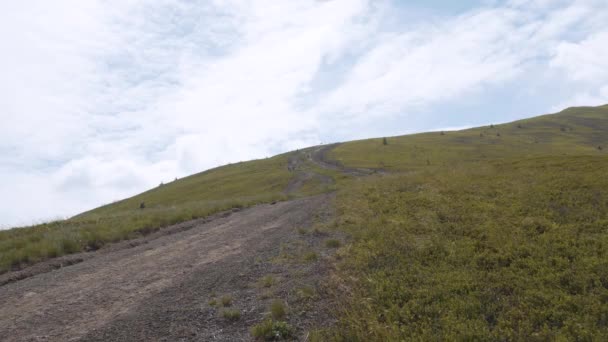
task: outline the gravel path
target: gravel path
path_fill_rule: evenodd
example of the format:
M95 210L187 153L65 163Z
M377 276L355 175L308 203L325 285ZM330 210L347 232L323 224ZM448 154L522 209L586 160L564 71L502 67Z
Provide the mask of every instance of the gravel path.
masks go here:
M219 340L228 341L251 340L249 329L251 325L264 319L269 301L274 297L282 298L295 307L288 319L302 335L308 327L331 323L322 306L310 312L294 296L297 286L307 284L317 289L319 303L323 303L323 280L329 272L325 260L331 257L331 251L324 250L322 242L325 237L302 236L301 229L330 216L331 194L309 198L252 207L241 211L219 216L209 222L197 221L184 228L170 230L171 234L158 236L108 251L102 250L90 253L77 264L38 274L0 286L0 338L4 341L175 341L181 340L210 341ZM273 261L280 253L290 250L291 246L303 246L320 254L320 260L310 263L282 263ZM210 299L227 293L234 298L233 308L240 311L243 316L236 322L231 322L221 317L219 309L208 305ZM259 278L269 274L281 280L271 288L262 290L256 284Z

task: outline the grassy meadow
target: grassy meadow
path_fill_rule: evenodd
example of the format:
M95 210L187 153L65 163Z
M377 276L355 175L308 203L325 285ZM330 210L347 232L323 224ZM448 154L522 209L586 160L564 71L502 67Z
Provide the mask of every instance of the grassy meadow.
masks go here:
M354 242L342 251L339 289L350 289L348 295L342 297L341 324L335 339L346 341L459 340L521 340L532 341L565 340L598 341L608 339L608 183L608 158L596 156L579 157L542 157L516 161L495 162L470 168L462 166L446 170L380 177L368 182L357 182L339 193L337 227L351 234Z
M560 113L507 124L453 132L439 132L389 138L387 146L379 138L346 143L333 150L333 156L347 166L384 168L396 172L353 182L338 191L335 228L350 233L353 242L341 250L337 280L340 324L325 337L329 340L348 341L420 341L437 340L496 341L608 341L608 155L603 147L608 143L608 106L595 108L573 108Z

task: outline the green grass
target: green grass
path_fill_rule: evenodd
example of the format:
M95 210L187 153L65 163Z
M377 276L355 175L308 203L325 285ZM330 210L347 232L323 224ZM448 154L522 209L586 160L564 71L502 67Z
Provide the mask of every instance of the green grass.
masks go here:
M313 251L309 251L303 254L305 255L302 256L302 260L306 262L316 262L318 259L319 258L317 253Z
M386 146L380 138L342 144L330 154L346 166L389 169L395 174L371 177L339 187L335 228L351 233L354 242L341 253L337 287L350 290L347 296L338 296L340 324L330 332L331 340L347 341L438 340L518 340L535 341L558 340L608 340L608 178L608 106L591 108L572 108L559 113L516 122L455 132L429 133L389 138Z
M237 309L222 309L220 315L225 319L231 321L236 321L240 319L241 317L241 311Z
M287 340L293 338L294 330L288 323L280 321L274 321L271 319L266 319L266 320L256 325L251 328L251 333L257 340L272 341Z
M604 156L554 156L519 160L498 161L472 167L463 166L415 173L392 175L354 184L338 195L338 227L350 233L354 241L340 267L344 287L354 292L339 299L343 302L341 337L350 341L391 340L606 340L608 336L608 207L608 158Z
M271 317L276 320L282 320L286 317L287 313L287 308L285 304L282 300L278 299L272 301L270 308Z
M89 211L78 216L80 218L96 218L125 213L129 216L133 210L138 210L140 202L146 202L146 210L175 208L203 201L211 203L215 202L220 203L237 199L246 202L250 201L263 202L282 197L282 193L292 175L287 169L287 161L288 155L284 154L276 157L227 165L187 177L174 182L163 185L136 196Z
M231 306L233 301L233 297L230 295L225 295L220 298L220 303L223 307L227 307Z
M267 275L262 277L258 280L258 284L260 287L264 287L267 288L272 287L275 283L276 285L277 280L274 276L270 275Z
M381 138L348 142L340 145L329 153L329 157L351 167L382 168L389 170L412 171L429 168L451 167L456 164L483 163L487 161L506 158L527 158L550 155L568 155L572 156L587 155L608 155L608 105L599 107L578 107L565 110L557 114L547 115L505 124L489 126L445 133L433 132L388 138L389 144L384 146ZM599 146L604 146L600 151Z

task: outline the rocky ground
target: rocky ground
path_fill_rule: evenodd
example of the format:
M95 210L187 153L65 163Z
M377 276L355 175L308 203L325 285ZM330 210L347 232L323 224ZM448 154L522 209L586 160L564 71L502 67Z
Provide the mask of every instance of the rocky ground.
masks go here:
M125 341L129 340L162 341L229 341L252 340L251 327L268 317L270 303L277 299L284 301L287 308L286 321L296 330L295 339L305 340L309 329L331 324L324 284L329 272L328 260L336 250L324 244L331 234L313 228L331 215L330 194L309 198L258 206L221 216L188 229L152 238L106 252L100 250L78 263L7 283L0 288L0 335L4 341ZM223 310L238 310L240 317L233 320L223 317ZM230 307L222 308L221 297L231 298Z

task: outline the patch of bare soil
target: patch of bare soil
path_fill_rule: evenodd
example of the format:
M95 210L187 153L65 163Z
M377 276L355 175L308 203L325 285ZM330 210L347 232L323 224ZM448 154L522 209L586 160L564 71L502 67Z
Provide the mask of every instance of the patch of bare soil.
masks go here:
M331 237L330 233L312 232L309 228L331 216L331 194L255 207L205 220L183 223L138 243L133 241L85 255L72 265L30 274L22 279L14 279L0 286L0 336L3 341L239 341L253 340L249 328L267 318L269 304L276 299L284 300L288 308L286 321L294 327L297 339L304 340L308 329L333 323L327 309L331 304L324 288L334 249L325 246L323 242ZM224 317L220 302L223 295L232 298L229 309L239 311L241 316L233 321Z

